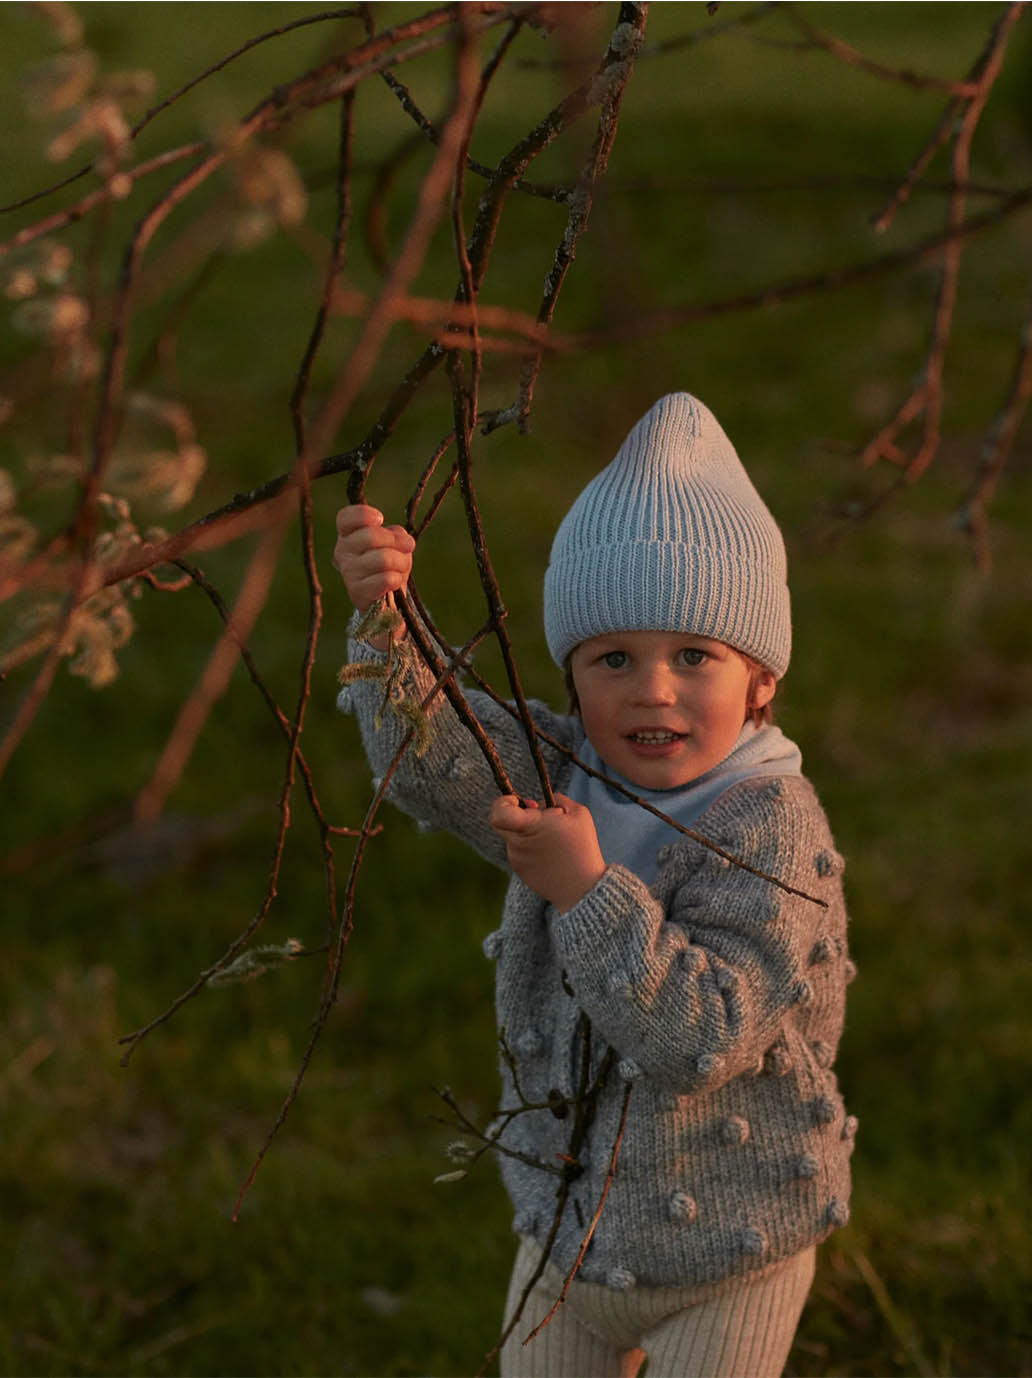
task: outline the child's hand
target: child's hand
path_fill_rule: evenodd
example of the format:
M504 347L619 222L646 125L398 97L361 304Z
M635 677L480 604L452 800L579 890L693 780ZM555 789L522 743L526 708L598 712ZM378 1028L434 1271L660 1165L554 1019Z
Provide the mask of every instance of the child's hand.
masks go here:
M375 602L405 588L411 569L415 540L402 526L384 526L383 513L368 505L354 504L339 510L336 518L337 538L332 561L343 578L350 598L359 612L364 612Z
M535 801L527 801L523 808L515 795L500 796L493 801L489 817L492 828L504 839L510 866L528 886L563 912L573 907L597 882L606 870L590 810L563 795L556 794L556 808L541 808Z

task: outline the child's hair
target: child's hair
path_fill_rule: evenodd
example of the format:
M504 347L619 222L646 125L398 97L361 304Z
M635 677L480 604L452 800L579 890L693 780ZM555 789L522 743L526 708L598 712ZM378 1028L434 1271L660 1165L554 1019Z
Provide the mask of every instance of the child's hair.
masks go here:
M746 664L749 670L749 679L747 690L745 721L753 723L757 728L774 723L774 710L773 701L776 696L779 682L775 682L775 690L770 700L763 706L752 704L760 676L765 673L765 667L752 657L740 651L731 648ZM572 672L572 651L565 658L563 664L564 683L568 698L567 712L572 714L580 715L580 707Z

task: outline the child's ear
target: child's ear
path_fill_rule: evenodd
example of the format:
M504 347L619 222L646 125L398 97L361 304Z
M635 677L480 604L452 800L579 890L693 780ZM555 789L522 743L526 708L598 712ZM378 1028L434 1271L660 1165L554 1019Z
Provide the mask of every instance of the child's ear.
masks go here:
M760 709L766 706L774 696L777 684L776 678L770 670L760 669L753 681L748 705L748 709Z

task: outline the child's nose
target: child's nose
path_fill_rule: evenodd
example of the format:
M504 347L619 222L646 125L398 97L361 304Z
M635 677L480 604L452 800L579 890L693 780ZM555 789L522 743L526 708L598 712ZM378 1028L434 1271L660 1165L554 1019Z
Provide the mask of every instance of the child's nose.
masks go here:
M635 682L635 697L638 703L649 706L663 706L673 704L676 699L673 677L669 667L661 664L643 666Z

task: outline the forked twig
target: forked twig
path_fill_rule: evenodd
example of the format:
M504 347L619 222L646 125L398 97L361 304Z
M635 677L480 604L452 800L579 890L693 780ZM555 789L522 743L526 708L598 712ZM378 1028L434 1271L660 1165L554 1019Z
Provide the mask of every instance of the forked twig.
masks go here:
M525 1346L535 1339L550 1322L558 1310L565 1302L571 1286L578 1272L599 1224L607 1198L615 1176L616 1168L626 1124L633 1083L626 1082L619 1122L602 1191L594 1214L574 1262L566 1276L561 1290L548 1313L521 1342Z

